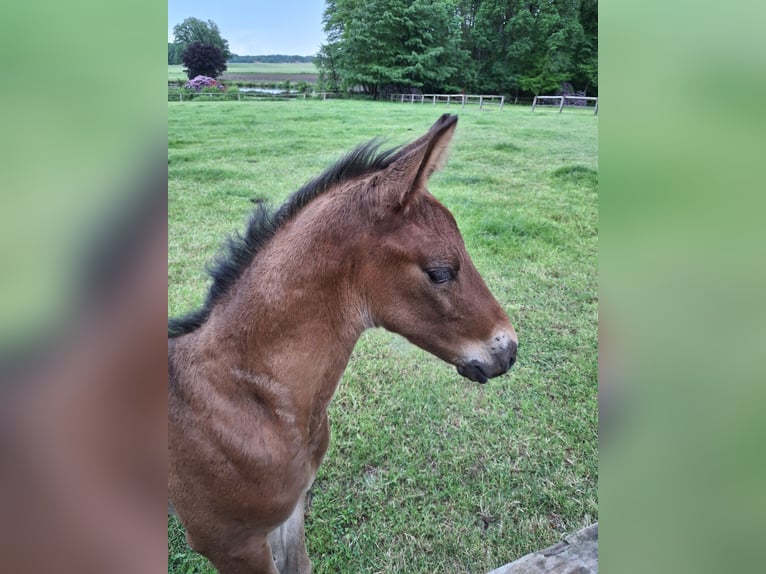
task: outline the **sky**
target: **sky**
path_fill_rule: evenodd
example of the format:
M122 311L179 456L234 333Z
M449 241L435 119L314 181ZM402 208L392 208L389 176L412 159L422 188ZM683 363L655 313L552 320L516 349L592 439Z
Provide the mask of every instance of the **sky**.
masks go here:
M230 52L240 55L260 55L279 54L308 56L316 54L325 37L322 28L322 16L325 6L324 0L168 0L168 41L173 42L173 27L189 17L194 17L204 21L211 20L217 24L223 38L228 41Z

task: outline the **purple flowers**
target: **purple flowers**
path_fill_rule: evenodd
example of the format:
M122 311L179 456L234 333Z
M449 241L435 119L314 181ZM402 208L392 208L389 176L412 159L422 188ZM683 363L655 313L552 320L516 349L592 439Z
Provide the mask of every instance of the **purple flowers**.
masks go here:
M225 91L226 87L224 84L213 78L207 76L199 75L185 83L185 88L195 90L197 93L205 88L216 88L221 91Z
M586 93L584 90L580 91L575 91L571 83L565 82L559 91L556 95L573 96L580 96L585 97ZM587 100L581 99L568 99L566 104L573 106L587 106Z

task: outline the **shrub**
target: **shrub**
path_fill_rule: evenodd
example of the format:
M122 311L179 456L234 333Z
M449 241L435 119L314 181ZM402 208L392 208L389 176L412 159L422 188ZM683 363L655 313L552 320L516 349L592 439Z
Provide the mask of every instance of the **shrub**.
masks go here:
M571 83L566 82L563 83L561 88L556 95L571 96L580 96L585 97L586 93L584 90L580 91L575 91ZM587 106L587 100L581 99L568 99L566 104L573 106Z
M192 90L196 92L204 91L208 92L221 91L226 91L226 87L222 82L210 77L202 75L198 75L184 84L184 88Z

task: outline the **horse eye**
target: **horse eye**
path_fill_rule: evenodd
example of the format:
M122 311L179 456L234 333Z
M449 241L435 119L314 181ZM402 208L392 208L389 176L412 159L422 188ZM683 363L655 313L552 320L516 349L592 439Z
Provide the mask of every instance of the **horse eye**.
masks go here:
M430 269L425 270L427 275L432 282L436 284L442 284L454 279L455 277L455 272L451 268L445 267L438 268Z

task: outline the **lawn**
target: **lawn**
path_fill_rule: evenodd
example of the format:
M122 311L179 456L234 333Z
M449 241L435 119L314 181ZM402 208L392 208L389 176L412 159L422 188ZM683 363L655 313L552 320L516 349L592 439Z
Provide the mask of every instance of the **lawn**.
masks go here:
M477 267L508 314L519 336L518 362L509 374L481 386L461 378L453 368L380 328L363 334L330 408L331 445L313 487L306 521L309 553L316 573L483 573L548 544L598 519L597 354L597 252L598 248L597 117L585 110L539 110L510 106L501 110L381 102L296 100L285 102L194 102L168 103L169 313L176 316L201 304L208 283L203 269L227 234L241 230L254 198L277 203L356 145L378 135L397 145L421 136L443 111L461 115L447 165L431 179L430 190L453 212ZM168 519L169 573L214 572L207 562L187 549L179 522Z

